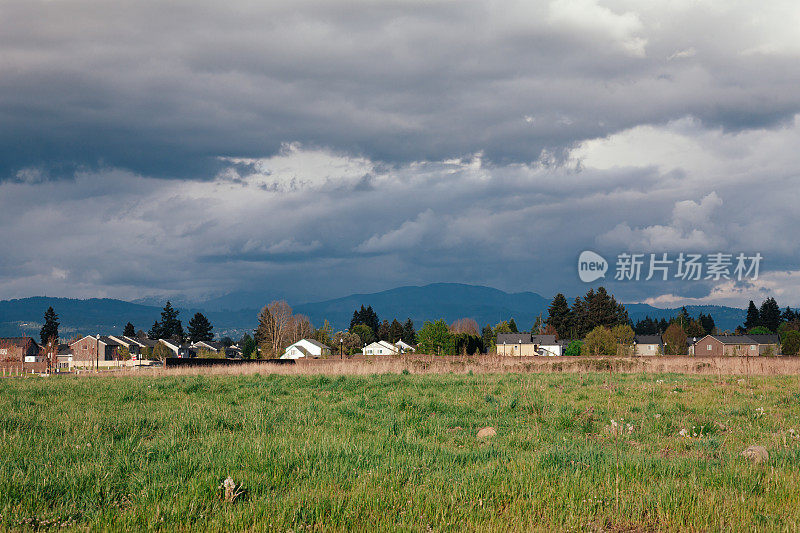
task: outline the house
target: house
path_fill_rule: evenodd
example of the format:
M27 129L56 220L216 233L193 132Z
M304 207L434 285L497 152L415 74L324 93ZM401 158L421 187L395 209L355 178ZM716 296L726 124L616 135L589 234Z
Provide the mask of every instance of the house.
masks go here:
M376 341L364 347L362 351L363 355L396 355L400 353L400 348L386 341Z
M6 338L0 338L0 361L17 362L39 362L45 360L41 353L41 349L34 339L30 337L8 337Z
M400 353L406 353L415 352L415 351L414 347L406 343L401 339L393 345L399 350Z
M694 355L698 357L744 356L756 356L760 355L759 342L746 335L706 335L698 340L694 345Z
M242 358L243 353L241 348L236 344L235 344L225 348L225 356L229 358L238 358L236 359Z
M653 356L662 355L664 352L662 339L660 335L636 335L634 339L634 356Z
M123 347L120 343L108 336L103 336L99 335L93 336L89 335L70 343L70 349L72 353L72 362L73 366L110 366L112 361L116 361L119 356L119 350Z
M121 336L110 335L109 338L119 343L121 347L127 349L130 355L132 360L141 359L142 350L146 348L146 345L134 339Z
M287 347L284 354L279 359L289 359L312 358L327 357L331 355L331 349L327 346L313 339L302 339Z
M516 357L538 356L539 345L533 343L531 334L527 332L520 332L518 333L502 333L497 335L496 347L498 355Z
M175 357L182 358L192 358L197 356L197 350L191 345L187 344L183 344L176 338L172 338L168 339L159 339L158 342L162 344L172 351Z
M193 343L189 346L198 351L205 351L220 354L224 353L225 347L221 342L217 341L198 341Z
M775 334L747 334L747 336L758 343L758 347L759 355L777 355L781 353L781 340L779 335Z
M73 362L73 353L68 343L62 343L58 345L57 358L57 368L62 369L68 369L72 366Z
M543 356L560 356L563 354L562 349L562 345L556 339L556 335L531 335L531 342L538 347L537 354Z

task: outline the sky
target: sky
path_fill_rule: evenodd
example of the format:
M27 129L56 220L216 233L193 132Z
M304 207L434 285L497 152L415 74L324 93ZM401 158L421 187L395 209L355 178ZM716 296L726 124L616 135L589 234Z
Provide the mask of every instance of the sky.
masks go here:
M545 1L294 1L2 0L0 4L0 247L0 299L49 296L173 299L200 302L229 294L287 298L291 304L440 281L487 285L511 292L578 295L602 283L622 300L666 307L697 303L741 305L773 295L781 305L800 306L800 241L794 232L800 220L800 6L796 2L559 0ZM613 280L615 258L623 253L760 253L763 257L758 280ZM577 276L577 259L582 250L594 250L612 263L606 278L586 285Z

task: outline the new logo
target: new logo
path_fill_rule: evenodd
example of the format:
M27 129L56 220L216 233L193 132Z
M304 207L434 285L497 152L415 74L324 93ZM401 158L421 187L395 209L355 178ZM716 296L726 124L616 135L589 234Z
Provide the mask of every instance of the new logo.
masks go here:
M578 275L582 282L589 283L603 277L608 269L608 263L602 256L592 251L587 250L581 253L578 260Z

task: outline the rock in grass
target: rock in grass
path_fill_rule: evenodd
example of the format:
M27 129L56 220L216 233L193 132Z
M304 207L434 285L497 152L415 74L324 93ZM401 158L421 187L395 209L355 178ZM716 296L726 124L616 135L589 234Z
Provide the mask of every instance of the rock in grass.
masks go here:
M477 434L477 438L480 439L489 438L494 436L497 434L496 430L492 427L484 427L479 430Z
M758 445L753 445L744 450L741 455L750 460L755 464L759 464L763 462L767 462L769 458L769 454L765 447Z

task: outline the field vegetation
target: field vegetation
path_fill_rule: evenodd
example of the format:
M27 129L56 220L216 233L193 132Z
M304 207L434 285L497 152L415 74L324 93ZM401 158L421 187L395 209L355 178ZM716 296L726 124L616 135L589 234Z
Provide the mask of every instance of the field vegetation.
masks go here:
M0 528L18 528L313 531L332 530L612 530L797 530L800 524L800 378L792 376L749 378L668 374L459 374L419 375L405 373L367 376L241 375L205 375L19 378L0 380ZM765 446L770 458L757 465L740 454L753 443ZM493 426L496 436L476 439L479 428Z

